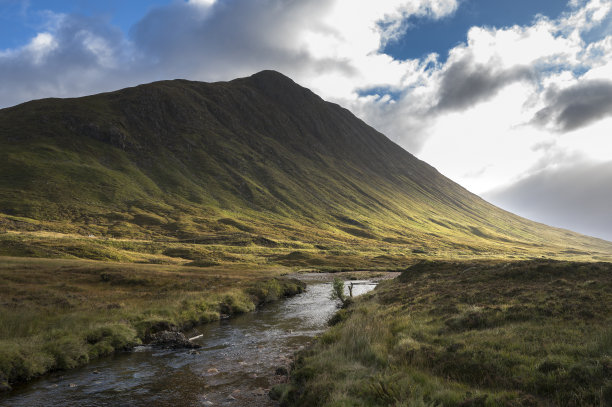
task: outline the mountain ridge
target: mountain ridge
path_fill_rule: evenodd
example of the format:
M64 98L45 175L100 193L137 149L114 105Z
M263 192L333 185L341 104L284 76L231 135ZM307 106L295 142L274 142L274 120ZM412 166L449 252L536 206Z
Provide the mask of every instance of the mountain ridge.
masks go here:
M307 245L334 244L372 245L397 251L480 256L563 256L578 252L586 256L607 258L612 252L612 243L528 221L491 205L439 173L340 106L324 100L276 71L266 71L227 82L206 83L183 80L163 81L80 98L39 100L0 110L0 214L0 223L7 230L35 229L121 238L184 239L231 235L252 240L260 236L270 240L294 242Z

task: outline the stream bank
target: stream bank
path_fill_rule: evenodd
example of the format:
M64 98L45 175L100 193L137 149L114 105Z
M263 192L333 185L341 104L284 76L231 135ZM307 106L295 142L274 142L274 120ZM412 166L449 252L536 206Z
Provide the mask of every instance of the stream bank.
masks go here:
M148 347L137 347L135 351L118 354L70 371L56 373L15 388L10 394L0 396L0 406L46 406L50 405L81 406L197 406L230 405L273 406L274 402L268 398L269 388L288 379L285 371L291 363L292 354L305 346L326 329L328 318L336 311L336 305L329 297L331 288L329 283L319 281L309 284L305 292L290 298L270 304L254 312L200 326L188 332L188 336L203 335L193 342L202 345L200 349L178 351ZM356 280L354 294L358 295L375 288L376 282Z

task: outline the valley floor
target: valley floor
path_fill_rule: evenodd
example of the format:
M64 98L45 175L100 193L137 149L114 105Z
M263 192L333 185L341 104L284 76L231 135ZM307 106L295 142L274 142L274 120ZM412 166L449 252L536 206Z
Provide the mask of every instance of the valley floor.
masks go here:
M336 323L308 350L298 354L292 374L292 383L274 388L274 394L284 405L302 406L612 406L612 263L577 263L540 260L519 262L423 262L408 268L399 278L381 283L378 288L339 312L334 319Z
M376 290L361 297L333 317L334 325L309 349L297 355L291 383L274 388L273 393L286 406L607 406L612 404L612 264L545 260L423 261L413 263L396 279L383 281ZM229 315L252 311L257 305L301 291L301 284L283 275L298 269L276 263L260 264L246 263L213 265L206 267L171 264L142 264L69 259L0 257L0 388L9 389L11 383L25 381L50 371L68 369L142 342L152 332L169 328L182 329ZM356 277L381 273L357 272Z

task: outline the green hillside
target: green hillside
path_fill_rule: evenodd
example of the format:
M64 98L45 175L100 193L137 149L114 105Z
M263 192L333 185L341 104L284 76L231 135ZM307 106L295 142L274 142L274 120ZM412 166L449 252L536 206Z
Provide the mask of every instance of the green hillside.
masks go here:
M167 262L189 260L204 264L231 261L277 262L299 266L400 264L409 257L565 257L612 260L612 243L535 223L494 207L442 175L339 106L326 101L277 72L264 71L249 77L226 82L206 83L179 80L158 82L98 95L72 99L44 99L0 110L0 231L0 255L47 257L77 257L108 260ZM356 262L355 252L363 259Z

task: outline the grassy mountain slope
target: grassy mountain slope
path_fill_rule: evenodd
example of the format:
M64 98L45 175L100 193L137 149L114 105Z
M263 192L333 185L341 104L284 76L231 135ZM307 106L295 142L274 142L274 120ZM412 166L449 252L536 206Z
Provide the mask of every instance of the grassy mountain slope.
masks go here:
M310 257L338 255L338 249L373 250L379 259L407 256L574 256L611 260L612 243L535 223L494 207L438 173L339 106L327 102L277 72L264 71L249 77L228 82L205 83L180 80L159 82L77 99L49 99L34 101L0 111L0 225L6 231L29 232L26 239L23 234L4 233L4 255L61 256L112 258L99 253L115 249L120 238L168 242L153 252L166 252L173 243L184 242L195 244L303 249L311 253L286 257L285 261L307 264ZM97 250L46 250L41 232L58 232L70 237L72 246L89 235L108 239L95 243Z

